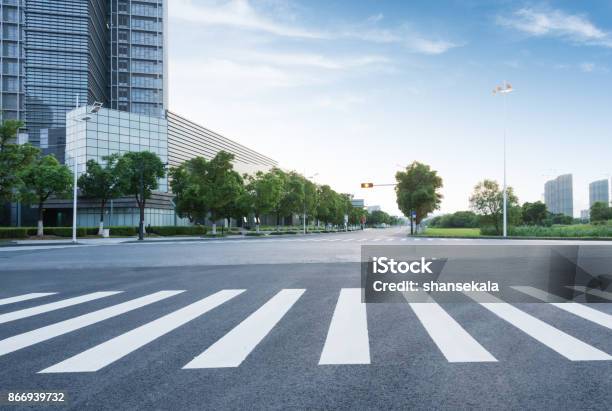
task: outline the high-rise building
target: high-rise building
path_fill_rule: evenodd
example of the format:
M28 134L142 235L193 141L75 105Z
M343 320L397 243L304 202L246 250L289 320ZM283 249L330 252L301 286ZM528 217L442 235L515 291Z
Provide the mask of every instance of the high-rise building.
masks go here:
M544 195L545 199L545 203L549 212L556 214L562 214L573 217L573 183L572 174L564 174L566 175L561 175L556 178L545 183L545 191Z
M610 202L609 195L609 184L608 179L601 179L593 182L589 184L589 206L592 207L595 202L603 202L607 204Z
M165 45L164 26L166 19L165 0L0 0L2 29L0 33L2 75L1 104L4 117L24 120L28 140L63 160L66 128L66 113L79 105L91 104L97 100L107 107L152 116L163 117L167 102Z
M166 46L166 37L164 33L164 25L167 19L167 9L165 0L134 1L130 0L110 0L110 11L111 77L110 81L111 93L111 108L119 110L160 117L164 115L164 111L167 105Z

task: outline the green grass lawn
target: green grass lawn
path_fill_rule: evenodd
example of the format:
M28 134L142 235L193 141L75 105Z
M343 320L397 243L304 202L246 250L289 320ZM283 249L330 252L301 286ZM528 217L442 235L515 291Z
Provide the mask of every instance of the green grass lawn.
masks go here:
M480 228L426 228L424 232L420 233L420 235L429 236L446 236L451 237L455 236L460 237L476 237L480 236Z

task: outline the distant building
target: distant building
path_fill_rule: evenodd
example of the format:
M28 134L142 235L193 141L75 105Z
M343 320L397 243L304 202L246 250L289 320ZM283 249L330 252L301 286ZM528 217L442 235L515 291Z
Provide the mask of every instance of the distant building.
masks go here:
M381 210L381 206L377 205L372 205L374 206L368 206L367 209L368 212L371 213L375 211L379 211Z
M365 206L365 200L363 199L352 199L351 202L353 207L355 208L359 208L363 209Z
M590 218L590 210L586 209L587 210L581 210L580 213L580 218L583 222L587 222Z
M610 202L609 195L609 183L608 179L601 179L593 182L589 184L589 206L592 207L595 202L603 202L607 204Z
M547 181L545 184L545 191L544 195L545 199L545 204L550 212L556 214L562 214L573 217L573 183L572 174L563 174L552 180Z

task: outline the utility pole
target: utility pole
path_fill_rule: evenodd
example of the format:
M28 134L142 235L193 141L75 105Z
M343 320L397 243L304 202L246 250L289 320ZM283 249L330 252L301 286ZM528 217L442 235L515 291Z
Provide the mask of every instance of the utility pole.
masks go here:
M144 240L144 175L143 177L144 171L144 164L141 158L140 165L140 201L138 202L139 208L139 235L138 239L141 241Z

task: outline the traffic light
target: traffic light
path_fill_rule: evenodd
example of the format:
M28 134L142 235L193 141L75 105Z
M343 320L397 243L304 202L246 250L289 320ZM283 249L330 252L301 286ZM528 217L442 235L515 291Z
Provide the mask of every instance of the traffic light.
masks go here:
M361 183L361 188L371 188L375 185L372 183Z

